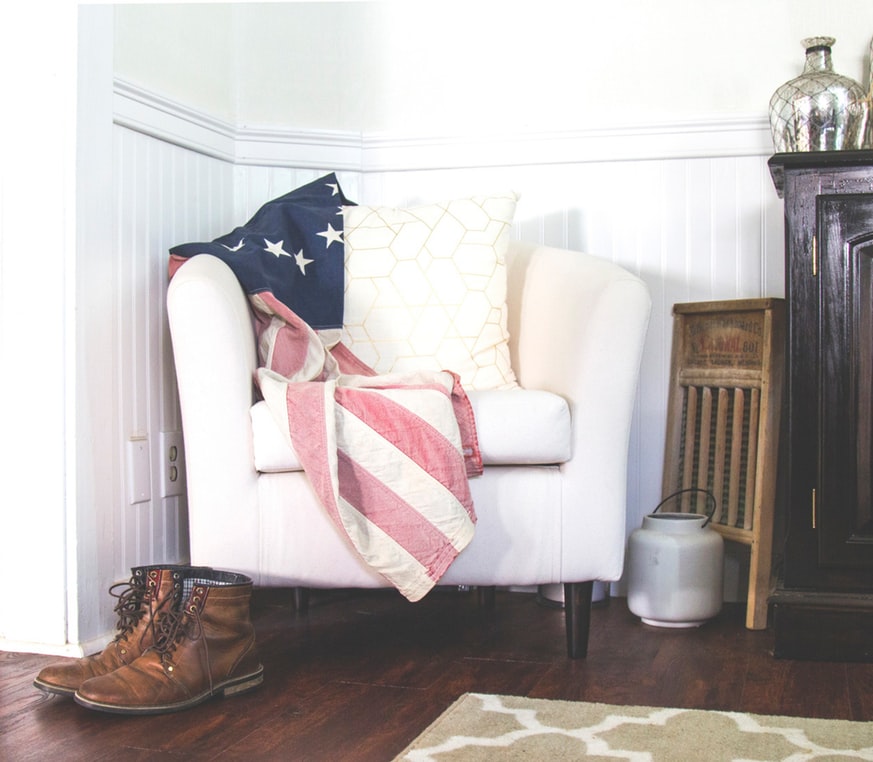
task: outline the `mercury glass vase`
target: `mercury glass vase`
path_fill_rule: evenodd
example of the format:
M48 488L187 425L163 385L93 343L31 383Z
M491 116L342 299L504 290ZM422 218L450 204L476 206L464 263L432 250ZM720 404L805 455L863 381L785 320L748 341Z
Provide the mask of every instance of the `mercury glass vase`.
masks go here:
M831 52L835 39L831 37L814 37L802 40L806 53L805 65L802 74L779 87L773 95L769 104L770 126L776 152L795 152L863 149L867 141L867 126L870 113L870 103L861 85L851 78L833 72Z

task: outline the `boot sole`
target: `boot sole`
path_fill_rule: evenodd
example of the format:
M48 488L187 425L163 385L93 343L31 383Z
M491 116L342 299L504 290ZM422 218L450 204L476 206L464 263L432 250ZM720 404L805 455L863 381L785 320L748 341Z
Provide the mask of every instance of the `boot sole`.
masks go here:
M77 688L68 688L41 681L38 678L33 681L33 686L46 693L56 695L67 697L73 697L76 692Z
M74 698L76 703L86 708L109 713L131 715L155 715L176 712L191 708L219 696L228 697L241 694L254 689L261 685L263 681L263 669L261 665L257 671L248 675L226 681L186 701L162 705L129 707L92 701L75 693Z

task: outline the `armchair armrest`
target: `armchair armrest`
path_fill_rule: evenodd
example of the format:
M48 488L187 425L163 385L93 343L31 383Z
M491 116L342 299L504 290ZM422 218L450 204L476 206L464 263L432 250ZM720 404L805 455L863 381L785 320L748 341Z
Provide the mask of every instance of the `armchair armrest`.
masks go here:
M651 305L648 289L642 280L617 265L591 255L513 241L507 258L510 347L513 365L521 386L547 390L564 396L570 404L572 420L572 458L561 467L565 475L564 502L565 549L578 548L563 553L562 579L572 582L604 577L602 568L612 568L611 580L620 578L622 571L625 535L628 443L642 353ZM596 526L598 537L591 539L591 528ZM603 553L611 554L604 565Z
M259 535L257 476L254 466L250 410L253 400L253 376L256 365L255 337L250 309L245 295L231 269L217 258L203 253L187 260L174 275L168 287L167 304L181 408L188 478L188 507L192 563L222 563L250 574L258 569ZM214 547L200 547L204 540L225 545L228 550L217 555Z

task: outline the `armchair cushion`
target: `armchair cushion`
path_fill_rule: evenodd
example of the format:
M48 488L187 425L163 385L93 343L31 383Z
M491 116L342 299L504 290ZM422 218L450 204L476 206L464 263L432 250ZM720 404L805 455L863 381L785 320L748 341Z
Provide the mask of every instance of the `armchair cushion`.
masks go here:
M409 208L358 206L344 208L345 265L346 273L343 340L353 353L378 373L449 369L459 375L466 390L516 387L508 345L506 294L506 254L517 195L510 192L500 195L474 197Z
M547 465L567 462L571 456L571 419L568 404L563 397L549 392L517 388L508 390L471 391L468 395L476 420L479 445L484 465ZM261 473L278 473L303 470L298 457L276 424L275 418L264 402L258 402L251 409L254 461L255 468Z

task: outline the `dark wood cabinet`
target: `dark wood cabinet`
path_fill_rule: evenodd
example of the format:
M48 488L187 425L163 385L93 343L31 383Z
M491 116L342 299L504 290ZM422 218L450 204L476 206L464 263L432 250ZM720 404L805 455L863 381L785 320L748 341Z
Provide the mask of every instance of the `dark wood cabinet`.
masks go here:
M778 154L769 161L772 177L785 206L786 244L786 298L788 306L786 415L782 506L784 530L783 565L772 601L777 657L873 661L873 151Z

